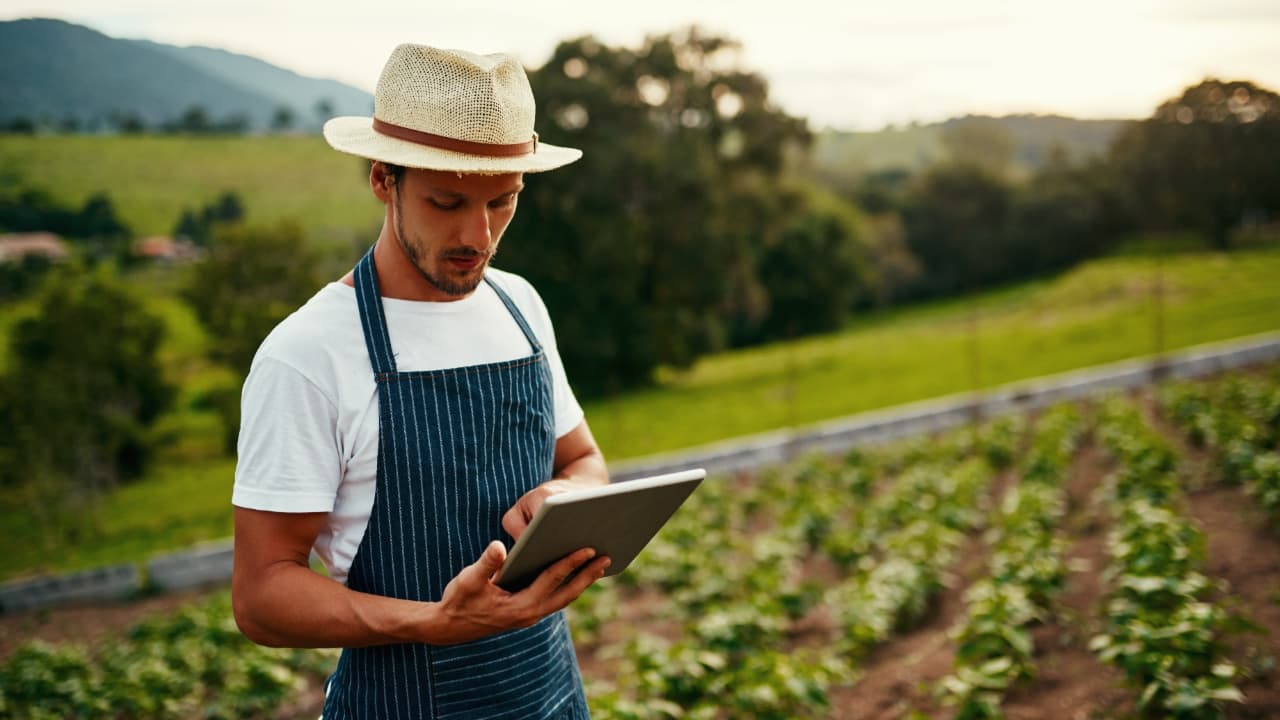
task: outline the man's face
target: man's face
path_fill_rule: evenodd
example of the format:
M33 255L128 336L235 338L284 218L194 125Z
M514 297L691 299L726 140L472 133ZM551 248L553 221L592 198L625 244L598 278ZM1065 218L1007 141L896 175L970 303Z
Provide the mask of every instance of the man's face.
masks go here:
M463 174L408 168L393 192L395 227L401 247L410 261L434 290L435 300L454 300L470 295L482 280L484 271L496 251L502 235L514 215L518 194L523 187L521 173L494 175Z

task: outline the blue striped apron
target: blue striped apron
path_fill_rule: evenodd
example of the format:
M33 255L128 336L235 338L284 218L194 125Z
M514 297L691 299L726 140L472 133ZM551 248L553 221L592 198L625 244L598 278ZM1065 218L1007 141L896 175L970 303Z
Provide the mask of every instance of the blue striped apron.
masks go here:
M532 346L533 354L523 359L439 371L397 372L371 249L355 268L355 290L366 343L377 384L380 434L375 497L368 527L350 567L347 585L354 590L410 600L439 601L448 582L480 555L492 539L511 540L501 527L501 517L526 492L552 476L555 441L551 375L543 349L521 313L506 293L486 278ZM589 718L576 659L563 612L557 612L533 626L458 645L399 644L343 650L327 689L324 719L439 720Z

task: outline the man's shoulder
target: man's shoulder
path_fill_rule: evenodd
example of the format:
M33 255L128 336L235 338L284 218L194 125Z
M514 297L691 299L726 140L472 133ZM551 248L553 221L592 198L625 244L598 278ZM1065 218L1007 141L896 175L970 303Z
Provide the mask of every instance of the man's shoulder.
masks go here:
M338 283L330 283L278 324L263 341L255 358L255 363L262 359L269 358L301 370L308 368L336 353L342 353L351 348L353 336L360 341L354 345L360 352L364 351L363 337L353 289Z

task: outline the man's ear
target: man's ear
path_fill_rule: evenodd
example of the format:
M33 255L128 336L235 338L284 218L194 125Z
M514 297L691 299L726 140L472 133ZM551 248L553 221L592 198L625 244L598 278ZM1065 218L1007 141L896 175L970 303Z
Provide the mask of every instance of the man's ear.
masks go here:
M392 195L394 191L395 177L387 171L386 165L380 161L375 160L371 162L370 175L370 185L374 195L385 204L392 202Z

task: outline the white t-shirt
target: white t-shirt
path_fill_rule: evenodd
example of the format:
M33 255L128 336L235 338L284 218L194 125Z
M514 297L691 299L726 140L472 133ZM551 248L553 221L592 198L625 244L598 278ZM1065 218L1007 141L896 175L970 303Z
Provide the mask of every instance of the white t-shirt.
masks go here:
M329 512L329 517L313 548L333 578L343 583L367 527L374 500L379 439L377 392L352 286L331 282L275 328L259 347L244 385L233 504L243 508L282 512ZM471 296L452 302L422 302L382 298L398 371L440 370L523 358L532 354L531 346L501 299L485 282ZM520 276L490 268L487 275L510 296L543 346L551 366L556 436L563 437L582 421L583 413L567 382L548 312L533 287Z

